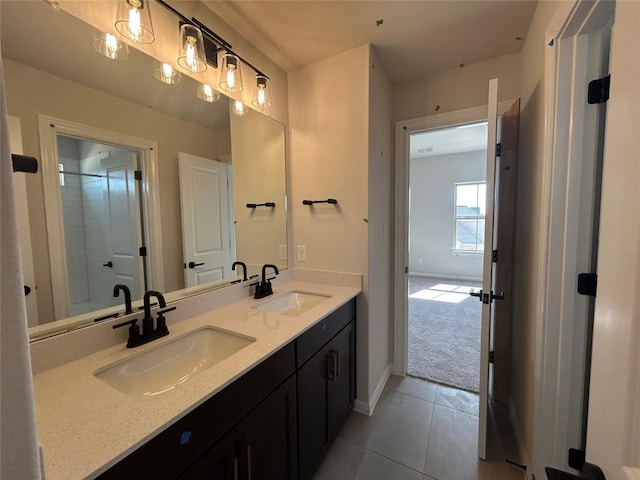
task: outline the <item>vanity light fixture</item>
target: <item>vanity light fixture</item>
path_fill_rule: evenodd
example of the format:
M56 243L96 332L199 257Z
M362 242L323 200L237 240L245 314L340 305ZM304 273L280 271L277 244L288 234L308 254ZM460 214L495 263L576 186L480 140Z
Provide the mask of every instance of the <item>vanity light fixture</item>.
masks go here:
M180 28L180 43L179 52L177 60L178 65L185 69L195 73L199 73L204 72L207 68L207 62L204 49L204 42L201 30L197 26L187 23L183 23Z
M118 32L135 42L145 44L152 43L155 39L151 19L148 0L119 0L115 23L115 27Z
M217 91L213 89L210 85L199 83L197 90L197 97L201 99L210 103L216 102L221 98L221 94Z
M120 41L113 35L109 33L100 33L93 41L93 47L97 52L110 59L115 60L123 60L127 58L129 54L128 46Z
M153 73L154 78L163 82L170 85L179 83L181 79L181 74L177 71L170 65L166 63L160 62L155 62L156 66Z
M271 96L270 87L268 82L269 80L266 76L261 74L257 74L256 78L257 82L257 93L256 98L252 100L252 104L262 110L266 109L271 107Z
M240 63L240 59L234 54L228 52L223 55L219 85L222 89L231 93L238 93L243 91L243 87Z
M228 103L230 104L230 109L231 113L237 116L242 116L246 114L247 110L244 104L239 100L232 100Z

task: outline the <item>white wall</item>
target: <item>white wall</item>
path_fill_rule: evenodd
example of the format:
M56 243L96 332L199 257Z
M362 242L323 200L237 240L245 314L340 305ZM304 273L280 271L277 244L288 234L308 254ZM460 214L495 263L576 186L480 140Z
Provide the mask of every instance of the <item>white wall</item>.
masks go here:
M435 73L426 77L399 84L393 86L393 121L406 120L439 113L444 113L487 104L488 86L489 79L498 77L500 85L498 101L513 99L519 97L520 67L520 54L516 53L499 57L482 62L467 65L463 68L457 68Z
M291 181L292 191L290 205L293 228L294 250L297 245L306 245L307 262L294 261L293 266L314 269L363 273L363 291L357 301L357 335L358 401L369 402L390 361L391 309L391 232L384 233L391 226L391 86L385 74L376 64L376 57L367 44L299 69L290 73ZM312 207L302 205L302 199L318 199L337 198L338 206L323 204Z
M369 62L369 111L368 224L369 320L369 353L370 353L368 398L370 399L389 365L392 357L392 326L393 290L391 229L393 205L392 183L393 179L392 126L391 118L392 100L391 84L385 72L379 67L374 48L372 47Z
M482 254L457 254L452 252L455 233L455 183L464 182L479 182L485 180L486 151L480 151L423 157L410 160L409 270L411 274L440 276L455 279L482 279Z

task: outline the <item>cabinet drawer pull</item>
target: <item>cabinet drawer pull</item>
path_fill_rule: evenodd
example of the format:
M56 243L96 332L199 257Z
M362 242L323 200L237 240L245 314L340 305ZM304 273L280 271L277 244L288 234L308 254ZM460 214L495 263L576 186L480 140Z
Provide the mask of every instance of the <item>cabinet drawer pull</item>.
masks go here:
M247 480L252 480L252 471L251 452L251 448L250 443L246 445L247 466Z
M341 372L341 356L339 351L337 351L335 352L336 360L336 376L340 376Z
M326 376L329 381L334 381L334 383L336 379L335 376L335 364L334 359L333 352L331 352L325 356L327 374Z

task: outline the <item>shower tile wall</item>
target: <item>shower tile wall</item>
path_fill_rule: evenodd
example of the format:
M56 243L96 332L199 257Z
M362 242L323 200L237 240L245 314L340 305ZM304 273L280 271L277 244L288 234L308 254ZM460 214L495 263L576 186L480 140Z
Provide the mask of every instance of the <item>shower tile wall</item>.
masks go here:
M87 263L85 237L85 228L83 214L83 202L81 184L81 177L76 175L64 175L64 186L61 186L61 192L64 215L64 230L66 241L66 250L70 300L72 304L89 301L88 274L86 268ZM63 164L64 171L75 172L80 172L79 161L74 159L60 158L59 162Z

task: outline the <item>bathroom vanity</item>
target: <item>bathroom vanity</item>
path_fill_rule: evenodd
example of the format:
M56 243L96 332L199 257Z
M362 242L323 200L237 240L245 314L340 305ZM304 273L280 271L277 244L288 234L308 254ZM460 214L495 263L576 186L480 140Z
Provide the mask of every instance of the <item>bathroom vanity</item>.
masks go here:
M244 478L310 479L353 406L356 393L355 348L355 299L360 289L293 281L275 288L274 295L261 300L247 298L169 325L170 335L133 350L122 343L34 375L39 435L44 451L47 478L155 479ZM190 350L205 361L191 369ZM181 361L193 371L183 375Z

